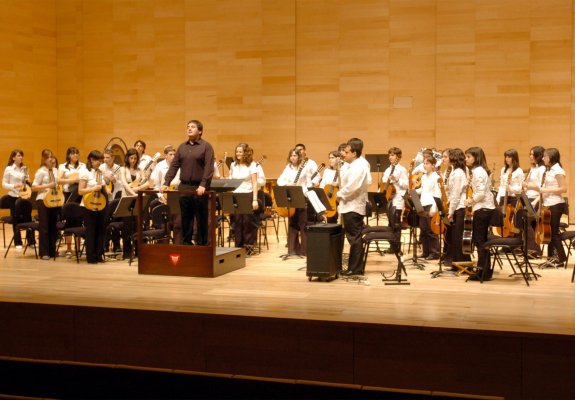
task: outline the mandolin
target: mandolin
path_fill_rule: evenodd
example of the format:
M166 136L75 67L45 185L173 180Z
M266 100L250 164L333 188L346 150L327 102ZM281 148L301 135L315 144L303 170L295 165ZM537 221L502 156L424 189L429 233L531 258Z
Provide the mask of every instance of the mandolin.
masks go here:
M107 197L102 188L102 189L90 192L83 195L83 200L84 206L87 210L94 211L102 211L106 207L107 201ZM97 184L102 185L102 173L100 170L96 170L96 178Z
M464 228L462 242L462 254L472 254L474 249L472 238L473 232L473 210L471 205L465 208L464 224ZM470 172L467 185L466 194L466 199L468 200L472 199L473 195L473 189L471 184L472 176L471 170Z
M158 151L154 156L146 165L142 171L141 176L141 178L134 181L130 183L130 188L134 189L143 184L148 180L152 171L151 166L158 160L161 155Z
M44 205L48 208L62 207L65 201L65 197L63 191L62 186L57 184L52 168L48 170L49 175L49 179L50 183L56 184L48 190L43 200Z
M30 198L32 193L31 186L28 180L27 166L23 166L22 169L23 172L22 187L19 189L18 194L21 199L28 199Z

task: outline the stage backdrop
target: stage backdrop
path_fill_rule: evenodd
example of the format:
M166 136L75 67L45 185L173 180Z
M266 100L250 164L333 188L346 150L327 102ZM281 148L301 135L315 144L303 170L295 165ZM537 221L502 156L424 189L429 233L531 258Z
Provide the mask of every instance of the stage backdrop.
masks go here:
M67 146L79 146L83 157L93 148L102 149L110 137L120 136L131 145L139 137L148 143L148 154L185 140L185 123L192 117L205 123L205 138L214 144L218 158L233 153L236 143L247 142L255 148L255 156L267 155L265 169L268 177L277 177L285 164L288 149L299 141L307 144L309 157L325 162L328 152L353 135L364 139L366 153L384 153L391 145L403 148L406 164L420 147L456 147L483 146L498 178L505 149L516 148L521 154L521 165L526 166L531 145L559 147L569 180L575 173L574 122L574 0L353 0L82 0L2 0L0 6L0 157L5 160L13 147L24 148L27 162L36 169L42 147L54 149L62 161Z

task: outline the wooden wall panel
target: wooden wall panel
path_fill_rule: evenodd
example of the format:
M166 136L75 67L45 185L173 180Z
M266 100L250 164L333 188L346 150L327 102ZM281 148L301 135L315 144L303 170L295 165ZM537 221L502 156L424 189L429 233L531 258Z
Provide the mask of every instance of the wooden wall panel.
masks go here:
M29 0L2 2L0 79L4 89L0 95L2 159L24 138L28 155L37 158L40 148L53 147L61 159L69 145L80 147L83 159L88 149L102 148L112 135L123 137L130 146L138 137L148 142L148 154L185 140L185 122L194 117L206 123L205 137L214 145L218 158L233 152L237 142L246 141L254 147L256 155L267 154L266 170L268 177L277 177L284 166L288 149L297 142L305 142L311 157L324 162L327 152L354 135L364 139L366 153L384 152L391 146L401 146L408 161L421 146L484 146L489 160L500 168L502 152L513 146L520 151L522 164L526 165L528 148L536 144L560 147L569 176L575 169L572 121L575 117L573 73L574 0L489 0L478 2L447 0L359 0L351 3L343 0L167 0L160 2L149 0Z
M56 127L56 52L55 45L56 35L55 4L54 0L47 0L42 3L42 7L38 7L38 2L34 0L8 0L0 2L0 99L0 161L4 167L12 149L19 148L25 152L25 163L30 166L32 174L39 163L41 150L46 147L54 150L57 146Z

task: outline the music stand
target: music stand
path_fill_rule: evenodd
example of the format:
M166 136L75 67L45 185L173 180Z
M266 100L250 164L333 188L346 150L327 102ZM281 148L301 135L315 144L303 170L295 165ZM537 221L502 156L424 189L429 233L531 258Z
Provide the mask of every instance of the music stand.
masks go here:
M238 188L244 181L244 179L212 179L210 186L210 190L217 192L223 192L232 191Z
M308 192L308 199L310 199L310 202L312 206L318 215L325 213L325 211L330 211L334 210L330 203L325 192L322 188L311 188ZM314 192L317 196L317 198L323 207L324 209L319 212L317 211L316 206L317 206L314 202L310 196L310 192Z
M288 209L288 214L291 209L296 209L298 208L303 209L307 207L306 199L303 192L303 188L300 186L273 186L274 195L277 207L282 207ZM288 253L281 256L282 260L286 260L290 257L296 256L299 258L304 258L301 255L289 254L289 248ZM305 232L300 232L300 234L305 234Z
M389 154L365 154L365 158L368 162L370 166L370 172L377 172L377 187L380 187L382 173L391 165L389 159Z
M385 198L385 194L377 192L368 192L368 199L373 206L373 210L376 214L376 225L379 225L379 213L386 213L386 208L387 202Z
M135 217L139 217L137 202L138 196L123 196L119 201L113 213L113 218L129 218L129 226L126 226L126 220L124 220L124 225L123 229L130 229L128 230L131 246L129 266L133 260L135 252L134 241L134 225ZM144 211L148 208L153 196L146 196L144 199L144 204L142 208ZM128 235L124 235L125 238Z
M253 196L252 193L238 193L226 192L221 194L222 206L222 210L227 213L231 215L240 214L253 214L252 201Z
M411 221L409 222L410 228L410 236L412 237L413 249L413 253L412 264L416 267L421 270L425 270L425 265L418 262L417 252L418 242L418 235L417 237L418 229L418 216L427 216L426 212L421 204L419 195L415 189L411 189L406 191L404 198L408 208L412 209L411 216Z

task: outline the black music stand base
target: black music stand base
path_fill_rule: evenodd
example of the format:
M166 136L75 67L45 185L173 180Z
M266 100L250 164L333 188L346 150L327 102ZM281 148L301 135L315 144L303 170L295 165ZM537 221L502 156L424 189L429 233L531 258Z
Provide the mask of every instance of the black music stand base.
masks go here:
M397 269L389 276L386 276L382 271L382 280L385 285L411 285L408 281L402 277L402 272L407 277L407 271L406 271L402 252L400 251L394 253L398 261ZM397 247L401 245L400 243L397 243Z

